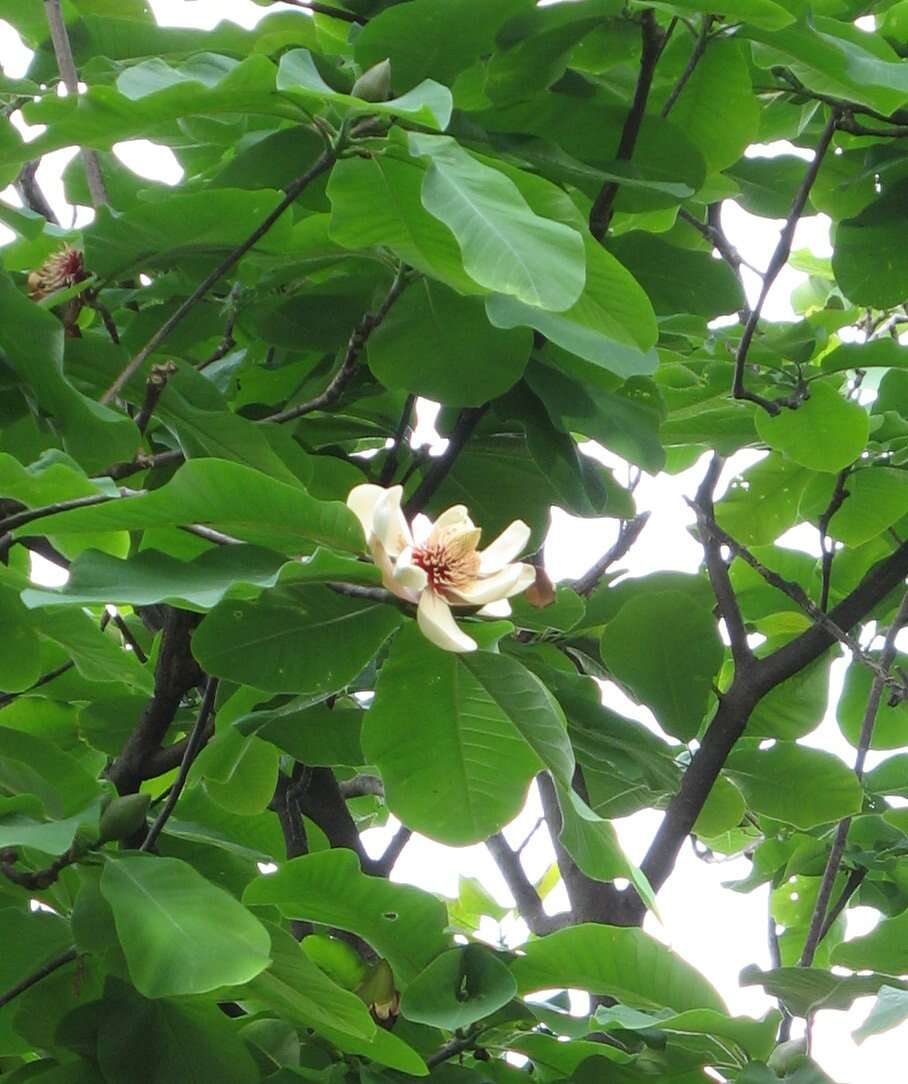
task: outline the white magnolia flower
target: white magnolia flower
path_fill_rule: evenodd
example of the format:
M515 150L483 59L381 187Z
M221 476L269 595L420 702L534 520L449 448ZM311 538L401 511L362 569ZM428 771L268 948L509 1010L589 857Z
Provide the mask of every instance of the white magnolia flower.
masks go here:
M477 643L459 629L452 615L451 606L481 606L519 594L535 581L535 570L531 565L512 561L527 545L531 529L521 521L515 521L493 542L481 552L477 548L481 534L462 505L450 507L433 523L423 515L416 516L411 529L400 506L404 489L399 485L388 488L367 484L354 487L345 502L361 522L372 556L382 575L384 585L397 596L417 604L417 619L420 629L429 640L446 651L463 652L476 650Z

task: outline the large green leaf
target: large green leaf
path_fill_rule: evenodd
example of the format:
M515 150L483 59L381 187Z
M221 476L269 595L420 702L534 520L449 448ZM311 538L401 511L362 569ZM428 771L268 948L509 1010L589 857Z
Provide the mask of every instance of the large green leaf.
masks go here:
M0 725L0 781L7 792L13 794L33 794L40 800L49 815L56 818L65 818L83 810L98 794L99 784L74 756L58 748L54 742L43 737Z
M531 779L543 764L551 761L560 777L569 779L574 763L559 707L543 684L513 658L485 651L462 655L445 652L430 644L413 624L401 632L382 668L373 705L366 714L363 730L363 749L368 760L378 766L384 780L388 806L407 825L442 842L458 845L479 842L502 827L519 811ZM413 743L414 710L417 714L422 738L434 751L427 760L422 743Z
M313 544L322 543L355 553L363 549L361 528L352 513L340 503L314 500L302 486L295 487L242 465L218 459L203 459L186 462L166 485L153 491L51 516L42 521L48 534L62 536L102 530L130 530L192 524L210 525L254 543L293 554L311 550Z
M450 945L443 931L446 923L445 907L438 899L419 889L362 874L354 852L344 849L334 849L300 857L287 862L275 873L260 876L249 885L243 900L250 905L276 905L286 916L312 921L358 934L389 962L401 987L409 983L437 956Z
M897 975L905 972L908 967L908 914L903 913L891 918L885 918L867 934L842 942L833 949L832 963L855 970L875 970Z
M446 226L422 206L421 191L425 171L415 159L387 154L368 158L350 158L339 161L332 170L327 189L331 205L330 236L339 244L351 250L385 245L403 261L417 270L447 284L462 294L483 293L483 289L464 271L461 253L456 238Z
M840 223L836 232L836 243L833 254L833 268L837 282L848 299L854 303L882 308L899 304L908 294L908 273L900 256L908 239L908 231L902 211L908 191L908 185L903 183L885 194L855 217Z
M100 470L112 463L130 458L138 441L138 432L131 420L81 394L67 378L63 371L64 328L58 317L36 305L20 292L7 274L0 274L0 348L6 361L24 384L32 388L43 410L54 418L63 435L65 447L87 471Z
M355 994L337 984L309 958L289 932L269 922L268 927L271 937L271 965L251 981L250 988L256 998L297 1025L331 1035L335 1030L353 1038L367 1041L374 1037L376 1028L365 1003Z
M449 405L480 405L503 394L520 378L528 360L532 339L529 329L500 330L488 322L481 300L460 296L442 284L424 280L409 288L368 342L368 365L386 387L416 393Z
M857 747L865 719L870 692L875 677L867 667L854 661L846 671L844 684L836 709L836 715L840 730L853 747ZM902 701L891 704L885 690L874 717L870 748L882 750L901 748L908 745L908 704ZM906 656L898 654L895 661L896 668L901 668L908 664ZM879 662L879 653L873 655Z
M531 326L564 349L621 377L650 374L657 368L657 358L653 349L657 336L656 322L650 299L629 271L606 250L587 235L584 239L587 267L586 283L578 300L566 311L553 313L503 294L494 294L485 301L488 317L495 326L506 328Z
M748 58L739 42L726 39L711 42L685 85L671 112L672 122L681 126L687 135L699 148L711 170L723 169L737 161L749 144L755 141L759 129L760 107L752 89Z
M508 968L488 949L477 943L443 952L409 985L401 1000L401 1012L406 1018L422 1024L454 1030L468 1027L506 1005L517 994L517 983Z
M719 995L698 972L669 949L641 930L593 924L586 924L558 931L524 946L523 953L511 966L522 995L542 989L572 988L615 997L627 1004L644 1008L671 1008L678 1012L694 1009L711 1009L724 1014L725 1007Z
M386 8L372 18L355 39L355 58L366 69L386 59L390 61L393 85L408 88L428 77L450 85L456 75L482 54L491 52L496 32L509 16L527 8L527 0L507 0L491 5L482 0L418 0L404 8L399 5Z
M514 183L498 171L480 163L449 137L414 135L410 139L411 152L431 160L422 187L423 206L453 232L461 248L465 270L478 284L492 291L512 296L526 304L558 312L570 308L581 295L586 276L584 245L581 235L571 227L534 213Z
M117 935L126 958L132 983L148 998L207 993L222 986L246 982L262 972L269 964L270 939L266 930L256 918L223 889L215 886L188 864L177 859L139 855L124 855L108 859L101 878L101 891L113 911Z
M716 260L708 253L690 251L670 245L656 236L640 231L633 231L610 242L610 250L630 272L646 292L655 311L659 316L683 312L712 318L737 311L743 307L744 297L741 287L731 268L724 262Z
M810 387L810 397L794 410L784 409L774 417L761 410L756 416L757 432L769 447L801 465L817 471L836 473L859 457L867 441L869 425L867 413L858 403L844 399L829 383L815 381Z
M125 984L112 982L106 991L106 1005L98 1032L98 1059L107 1080L131 1080L139 1084L163 1084L178 1079L189 1084L207 1084L213 1079L228 1084L257 1084L260 1074L253 1056L217 1006L196 1001L148 1000L139 997Z
M861 806L862 789L852 770L833 754L789 742L777 741L768 749L736 747L726 762L725 771L744 794L750 808L769 817L806 829L830 822L858 812ZM810 786L805 788L804 781L810 779Z
M334 692L353 681L399 624L401 618L395 608L379 602L349 598L322 586L298 588L291 595L254 602L225 600L213 609L194 634L192 650L204 668L211 673L275 692Z
M908 1016L908 991L889 986L883 986L880 990L875 1003L866 1019L856 1031L852 1033L855 1040L859 1043L872 1036L888 1031L902 1023Z
M562 845L578 866L588 877L605 882L624 877L631 881L648 907L655 910L655 895L645 876L624 854L612 823L598 816L572 787L562 784L556 787L562 818L562 829L559 837Z
M664 731L683 740L690 740L697 735L707 707L713 683L723 659L723 649L713 617L707 609L694 606L679 592L666 592L660 595L640 596L629 601L606 626L601 641L602 658L611 674L652 710Z

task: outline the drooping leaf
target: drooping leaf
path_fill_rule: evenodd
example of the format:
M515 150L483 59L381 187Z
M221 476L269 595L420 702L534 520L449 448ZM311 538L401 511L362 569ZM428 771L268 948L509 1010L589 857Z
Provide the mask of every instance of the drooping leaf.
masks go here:
M255 917L224 890L215 886L191 866L177 859L125 854L107 861L101 879L101 892L112 908L119 941L126 957L131 980L142 995L151 998L206 993L219 987L248 981L268 967L270 942L267 931Z

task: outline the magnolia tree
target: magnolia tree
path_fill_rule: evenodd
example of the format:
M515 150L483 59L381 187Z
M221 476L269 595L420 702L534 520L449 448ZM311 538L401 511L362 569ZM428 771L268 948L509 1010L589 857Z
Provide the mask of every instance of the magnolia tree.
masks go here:
M0 178L20 195L0 201L0 219L12 232L0 275L0 1071L10 1084L388 1082L429 1075L450 1084L585 1082L830 1081L810 1057L813 1014L877 994L863 1037L908 1017L908 824L908 752L865 758L908 746L908 686L895 637L908 618L908 350L898 342L908 294L908 3L888 0L579 1L537 6L534 0L294 0L247 31L226 22L209 31L162 29L140 0L0 0L0 13L35 53L25 78L1 81ZM772 969L741 974L778 1004L761 1020L733 1016L705 977L640 927L690 838L701 855L746 855L752 869L738 891L768 893ZM647 526L635 509L633 477L693 467L700 573L620 577L620 561ZM503 910L480 883L466 881L456 901L393 880L394 865L413 833L453 846L486 843L529 933L520 947L479 936ZM577 581L552 585L541 560L552 508L602 521L602 558ZM733 202L779 239L749 303L721 212ZM536 780L554 867L536 884L503 834ZM184 171L174 188L136 176L110 148L139 137L169 149ZM68 203L95 209L83 230L59 221L39 183L43 155L80 147L63 176ZM825 715L832 659L850 660L836 717L854 762L802 743ZM662 820L639 868L622 853L611 820L650 808ZM766 297L786 264L807 273L788 323L763 319ZM832 219L832 260L790 250L798 220L821 211ZM653 711L657 731L603 706L606 682ZM437 402L441 452L412 440L416 408ZM379 858L365 850L360 833L393 817L401 826ZM845 938L847 910L860 904L882 916L869 935ZM69 572L60 589L30 578L34 554ZM820 559L777 543L795 525L813 533ZM577 448L592 440L629 466L614 473ZM746 156L748 146L783 139L793 150L770 159ZM545 896L560 877L570 906L559 913ZM586 1012L568 1012L567 990L590 994Z

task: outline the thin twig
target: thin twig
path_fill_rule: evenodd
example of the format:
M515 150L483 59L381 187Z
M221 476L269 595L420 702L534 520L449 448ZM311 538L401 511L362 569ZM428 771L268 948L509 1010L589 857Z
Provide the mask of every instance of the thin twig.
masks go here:
M770 400L748 390L745 385L744 376L748 353L768 295L778 275L787 262L790 255L795 230L806 205L812 188L836 130L839 113L834 110L827 121L816 148L815 153L795 196L775 249L765 272L759 296L744 328L735 359L735 370L732 393L735 398L755 403L771 415L778 415L783 406L794 407L803 399L805 393L801 388L794 396L779 400Z
M720 542L716 530L714 506L714 492L725 461L716 453L712 459L692 505L697 517L707 570L719 610L727 628L736 672L753 663L754 657L748 643L746 626L730 578L729 569L722 555Z
M78 76L75 66L73 54L62 10L61 0L43 0L54 51L62 80L69 94L75 96L79 94ZM109 198L97 154L94 150L83 146L81 150L87 184L92 204L96 208L109 203Z
M409 394L405 401L391 447L383 465L379 480L379 485L386 486L391 484L397 471L400 449L410 428L411 419L416 399L415 394Z
M370 872L376 876L389 876L402 852L412 837L412 830L402 824L397 830L380 857L373 861Z
M908 621L908 592L903 597L896 615L886 634L880 660L881 673L875 677L871 687L859 737L854 768L854 772L859 782L863 779L865 761L871 744L874 726L889 672L895 659L897 635ZM827 910L846 844L852 818L848 816L840 821L821 881L803 950L798 963L799 967L810 967L812 963L824 929Z
M644 512L622 523L616 541L604 555L585 573L574 582L572 587L577 594L587 597L591 594L609 568L629 551L643 530L650 516L650 512Z
M685 67L663 106L660 114L662 118L666 118L677 101L690 78L693 74L703 55L710 39L709 33L713 22L713 15L704 15L701 30L691 54Z
M902 698L908 697L908 689L903 678L887 675L883 667L878 663L862 648L857 640L842 628L824 611L814 604L800 584L786 579L765 565L744 546L714 522L703 521L702 527L722 545L731 550L734 556L740 557L769 584L788 596L818 625L824 628L837 640L849 649L857 661L866 666L888 686Z
M502 833L498 832L486 839L486 847L499 870L514 900L518 912L533 935L542 936L565 924L564 916L558 917L549 915L545 912L542 900L527 876L524 870L518 854L510 847Z
M360 773L348 779L339 781L340 794L347 800L353 798L368 796L384 797L384 788L382 780L376 776L365 773Z
M162 808L139 849L146 852L151 850L173 811L185 785L191 766L206 740L220 679L210 677L207 682L203 699L196 721L188 738L178 775Z
M105 494L94 494L86 496L67 500L36 508L28 509L15 513L0 521L0 537L9 532L19 527L39 519L58 513L108 502L117 498Z
M337 401L356 372L359 357L372 332L381 325L390 310L410 281L406 268L401 267L395 277L393 284L375 313L366 312L350 335L342 364L325 389L312 399L263 418L262 422L283 423L294 420L318 410L323 410Z
M152 366L146 381L146 387L144 399L141 407L135 418L135 423L140 433L144 435L153 413L165 389L169 378L177 372L177 366L175 362L170 361Z
M831 583L832 566L835 554L835 547L828 537L828 530L831 519L841 507L848 495L845 485L852 468L847 467L837 475L833 493L829 504L820 517L818 523L821 552L821 589L819 607L824 612L828 609L828 605Z
M656 67L664 40L660 32L652 9L645 9L641 14L641 26L642 46L640 68L632 104L624 125L615 157L617 161L629 161L632 157L645 115L647 103ZM597 195L590 212L589 227L591 234L600 242L605 238L612 216L614 202L620 187L619 181L607 181Z
M149 357L207 294L212 287L265 235L312 181L331 168L340 152L340 145L336 146L322 154L310 168L287 187L284 197L277 206L245 240L231 251L151 337L148 341L132 358L101 397L101 402L106 403L115 397Z
M426 1057L426 1065L430 1070L449 1060L475 1048L478 1035L456 1036L447 1042L434 1053Z
M78 952L74 946L38 969L5 992L0 995L0 1009L33 986L59 969L77 958Z
M28 688L17 693L4 693L0 694L0 708L4 707L19 697L26 695L47 684L54 680L74 667L75 664L71 659L40 677Z
M423 510L449 473L460 453L488 409L489 403L482 406L466 408L461 411L448 442L448 446L442 454L431 461L431 465L405 506L405 514L410 519Z
M55 225L60 225L59 220L37 180L36 172L42 161L38 159L24 164L14 182L15 190L22 200L26 207L45 218L49 222Z

